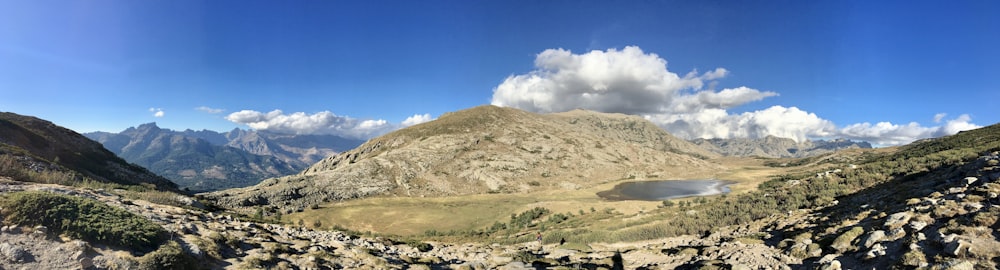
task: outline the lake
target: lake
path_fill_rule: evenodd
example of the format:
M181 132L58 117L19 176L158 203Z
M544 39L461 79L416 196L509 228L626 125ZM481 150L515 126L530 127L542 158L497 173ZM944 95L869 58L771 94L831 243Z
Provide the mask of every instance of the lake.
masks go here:
M704 196L728 193L730 192L728 185L733 184L733 181L717 180L663 180L647 181L629 182L618 184L611 190L599 192L597 195L604 199L613 200L639 200L656 201L694 196Z

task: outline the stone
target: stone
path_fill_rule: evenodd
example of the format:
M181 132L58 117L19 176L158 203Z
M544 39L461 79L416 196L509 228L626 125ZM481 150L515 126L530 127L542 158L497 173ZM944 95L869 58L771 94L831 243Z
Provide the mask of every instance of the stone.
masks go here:
M876 230L871 232L863 243L864 248L870 248L875 244L878 242L882 241L885 237L886 236L885 231L881 230Z
M966 177L963 182L966 186L971 185L977 182L978 180L978 178L976 177Z
M891 229L898 228L902 226L912 218L912 213L908 212L898 212L888 216L884 224L885 227Z
M26 250L18 246L13 245L9 243L0 243L0 256L2 256L4 260L12 262L25 262L31 254Z
M866 260L874 259L875 258L886 255L886 247L879 243L873 245L869 251L865 253L864 257L862 257Z
M912 221L909 223L909 227L915 232L920 231L928 225L926 222L920 221Z
M975 264L969 261L963 261L965 260L956 262L955 261L947 263L945 267L942 269L949 270L971 270L975 269Z
M945 253L954 256L958 256L962 255L967 254L969 247L969 243L962 239L955 239L954 241L948 242L945 246Z
M833 259L835 260L829 261L831 262L826 263L819 267L820 270L840 270L842 269L841 264L839 260Z
M531 267L531 266L519 261L515 261L500 267L497 269L504 270L531 270L536 269Z

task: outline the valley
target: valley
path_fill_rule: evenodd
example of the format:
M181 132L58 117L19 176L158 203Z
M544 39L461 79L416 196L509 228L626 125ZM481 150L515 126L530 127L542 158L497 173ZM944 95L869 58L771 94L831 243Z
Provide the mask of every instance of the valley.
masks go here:
M187 196L162 178L121 160L80 135L40 119L9 114L4 115L0 175L0 217L3 221L0 267L85 268L208 268L527 269L536 268L722 269L994 268L1000 258L1000 239L995 236L1000 220L1000 124L897 147L872 149L851 148L804 158L723 157L703 150L633 117L580 111L542 116L504 108L482 107L459 112L374 139L357 148L330 157L296 175L270 179L253 186ZM728 194L653 201L607 201L596 195L624 182L663 179L722 179L734 181ZM69 259L38 247L55 246L74 252ZM487 128L478 133L466 131L469 122ZM68 153L88 153L83 160ZM111 237L107 234L128 234L130 238Z

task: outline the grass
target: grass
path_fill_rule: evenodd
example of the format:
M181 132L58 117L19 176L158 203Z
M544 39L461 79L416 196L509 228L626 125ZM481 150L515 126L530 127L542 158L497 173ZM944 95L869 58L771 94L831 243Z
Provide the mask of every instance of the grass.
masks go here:
M604 183L578 190L549 190L523 194L487 194L424 198L404 197L377 197L326 204L316 209L307 209L303 212L284 215L283 222L295 224L300 220L307 225L319 221L327 227L389 236L422 237L440 241L464 241L514 243L534 241L534 232L543 231L545 244L557 243L562 239L581 248L593 243L635 241L669 236L677 232L663 226L670 217L701 206L699 201L715 200L718 196L710 197L706 200L699 198L688 198L671 200L679 206L663 207L661 201L606 201L596 196L597 192L610 189L626 179ZM731 188L735 194L752 191L769 176L786 172L789 168L773 168L764 166L763 161L752 159L728 159L725 164L735 164L732 169L701 177L730 180L737 182ZM535 223L522 229L502 231L490 234L482 234L496 223L509 223L512 216L537 207L546 208L550 213L536 219ZM555 214L571 216L566 219L548 219Z

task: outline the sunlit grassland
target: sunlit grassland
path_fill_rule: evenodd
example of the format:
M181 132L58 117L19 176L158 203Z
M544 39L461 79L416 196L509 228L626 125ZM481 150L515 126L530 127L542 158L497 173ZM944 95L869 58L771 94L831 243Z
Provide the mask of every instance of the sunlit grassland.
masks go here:
M557 242L563 238L568 238L589 243L648 239L667 232L660 231L659 225L671 216L717 197L676 199L677 207L663 207L663 201L608 201L596 196L597 192L611 189L617 184L631 180L616 180L586 188L570 190L556 188L523 194L486 194L427 198L407 197L379 197L331 203L301 212L283 216L284 222L322 229L345 229L362 233L427 238L445 241L471 241L513 243L533 240L533 232L544 231L546 242ZM764 166L762 159L744 158L727 158L718 162L725 164L727 169L695 179L719 179L736 181L731 187L734 193L750 192L771 176L784 173L791 168L776 168ZM512 216L538 207L545 208L552 214L561 214L569 217L562 222L546 222L547 214L526 228L497 231L488 230L493 224L510 222Z

